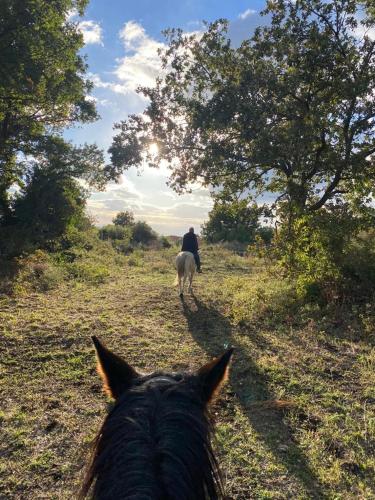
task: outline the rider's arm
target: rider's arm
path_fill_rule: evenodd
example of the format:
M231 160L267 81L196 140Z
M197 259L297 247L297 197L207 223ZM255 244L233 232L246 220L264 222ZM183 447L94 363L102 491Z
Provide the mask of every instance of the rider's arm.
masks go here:
M185 247L186 235L184 235L182 241L181 248L182 252L184 247Z

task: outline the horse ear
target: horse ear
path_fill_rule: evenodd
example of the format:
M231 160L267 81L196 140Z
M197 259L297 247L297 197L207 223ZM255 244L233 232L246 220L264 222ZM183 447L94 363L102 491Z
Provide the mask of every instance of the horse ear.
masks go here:
M229 349L220 357L216 358L199 369L197 374L201 385L203 398L205 403L208 403L214 399L216 394L218 393L222 385L226 380L228 376L230 360L233 353L233 349Z
M133 380L139 376L137 372L124 360L119 356L113 353L102 344L96 336L91 336L96 350L97 360L97 369L102 379L105 392L116 400L127 388L129 388Z

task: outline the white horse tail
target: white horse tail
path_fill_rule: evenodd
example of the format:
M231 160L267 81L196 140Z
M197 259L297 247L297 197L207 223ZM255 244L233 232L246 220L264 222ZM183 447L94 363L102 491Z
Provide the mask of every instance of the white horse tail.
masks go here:
M192 282L195 270L196 269L194 256L191 252L185 251L178 254L176 258L176 268L177 270L176 283L179 287L180 297L183 297L183 293L186 280L189 279L189 291L192 292Z
M177 286L179 282L179 279L181 279L184 277L186 264L186 254L184 253L179 253L176 259L176 266L177 272L175 282L175 286Z

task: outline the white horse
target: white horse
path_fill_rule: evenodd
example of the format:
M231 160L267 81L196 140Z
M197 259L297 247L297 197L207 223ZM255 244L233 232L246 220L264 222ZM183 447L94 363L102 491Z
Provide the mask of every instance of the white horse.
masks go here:
M196 267L194 256L191 252L186 251L182 251L177 255L176 260L176 264L177 274L175 284L179 286L180 297L182 297L186 280L189 278L189 292L192 292L192 282Z

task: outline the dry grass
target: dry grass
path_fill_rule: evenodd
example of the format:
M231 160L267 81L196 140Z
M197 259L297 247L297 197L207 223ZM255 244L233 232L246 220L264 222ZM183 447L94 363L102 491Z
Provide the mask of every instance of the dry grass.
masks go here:
M95 369L94 352L89 338L93 333L142 370L158 368L173 370L196 367L232 344L236 349L230 381L214 410L217 427L217 446L226 480L228 497L235 499L369 499L374 498L374 458L372 452L375 422L374 405L374 358L370 336L359 341L355 322L341 324L340 330L315 316L293 317L277 301L277 314L268 322L269 309L263 305L259 314L246 315L249 309L243 296L256 292L259 281L265 282L257 261L236 257L226 251L214 249L205 254L203 260L204 273L195 279L195 296L187 296L182 303L173 287L174 273L172 263L174 254L172 250L138 253L115 264L108 258L109 274L103 282L66 281L55 289L0 298L1 372L0 498L12 499L70 499L75 497L90 443L106 411L106 404ZM286 411L276 410L256 402L276 398L293 400L293 408ZM241 287L241 280L250 287L246 292Z

